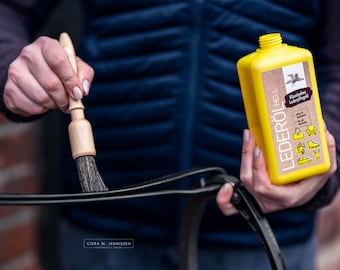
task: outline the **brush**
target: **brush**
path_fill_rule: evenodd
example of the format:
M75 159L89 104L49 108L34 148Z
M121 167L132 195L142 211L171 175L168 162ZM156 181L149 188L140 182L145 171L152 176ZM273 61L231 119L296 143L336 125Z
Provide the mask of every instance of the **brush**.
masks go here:
M80 182L83 192L94 192L107 191L108 189L105 185L99 172L98 171L95 159L96 152L92 130L90 122L85 118L84 113L85 108L81 100L75 100L71 97L69 97L69 110L71 117L71 121L68 128L69 137L73 159L76 161L78 174ZM74 71L77 75L77 66L75 50L70 36L65 32L60 35L59 41L67 55Z

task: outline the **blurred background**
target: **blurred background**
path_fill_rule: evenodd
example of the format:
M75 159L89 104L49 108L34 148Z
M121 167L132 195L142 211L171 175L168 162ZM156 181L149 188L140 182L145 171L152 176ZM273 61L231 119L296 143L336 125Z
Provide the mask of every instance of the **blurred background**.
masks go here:
M16 124L6 121L0 114L0 193L55 193L59 191L59 185L60 173L62 169L58 163L61 148L60 144L64 142L67 131L61 127L61 113L53 112L46 117L34 123L26 124ZM59 270L56 254L57 236L55 225L60 209L54 206L42 207L14 206L0 206L0 270ZM319 212L316 231L320 244L317 258L318 270L338 270L340 263L340 198L338 194L333 203ZM40 34L45 34L57 38L60 32L65 31L70 32L76 44L82 30L82 14L78 0L62 0L55 11L51 15L46 26L42 29Z

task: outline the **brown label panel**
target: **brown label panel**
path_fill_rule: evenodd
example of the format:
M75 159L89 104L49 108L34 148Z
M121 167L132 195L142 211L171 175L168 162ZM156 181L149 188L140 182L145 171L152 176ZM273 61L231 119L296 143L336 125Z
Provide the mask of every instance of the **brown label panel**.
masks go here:
M272 134L272 138L275 146L276 162L277 160L280 175L324 162L321 144L321 140L318 121L313 96L313 91L309 72L308 63L299 63L268 71L262 73L262 81L266 99L266 105L268 110Z

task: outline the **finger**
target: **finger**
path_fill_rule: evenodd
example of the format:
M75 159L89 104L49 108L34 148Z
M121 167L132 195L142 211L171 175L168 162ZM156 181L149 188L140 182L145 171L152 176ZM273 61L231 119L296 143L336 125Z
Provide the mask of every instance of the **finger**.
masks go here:
M29 98L19 89L17 85L12 82L14 81L7 81L7 82L4 88L3 100L6 107L7 108L12 112L21 115L25 116L29 116L41 114L47 111L48 109L36 103Z
M39 70L34 70L36 65L33 65L33 73L30 73L31 67L27 66L25 62L21 59L18 59L10 68L8 79L9 82L13 82L17 87L17 91L21 92L29 99L34 103L39 105L48 109L53 109L57 108L54 97L49 95L49 94L46 84L39 82L40 76L42 76L38 74L43 74L45 69ZM47 70L46 77L52 77L56 78L56 76L52 73ZM66 95L63 89L58 90ZM59 82L59 87L63 87L62 86ZM43 67L45 65L41 64ZM11 70L13 66L13 71Z
M49 42L48 46L42 45L42 54L47 64L56 74L60 79L66 90L69 96L76 100L83 98L84 92L81 83L76 73L73 69L67 55L62 47L57 40L53 40L53 42Z
M240 175L241 182L251 185L253 176L252 177L253 169L253 162L254 154L253 156L255 145L255 141L253 136L249 130L245 129L243 133L243 137L242 154L241 158Z
M252 167L253 173L253 180L255 184L252 187L255 192L259 194L267 194L267 193L271 194L271 192L275 191L275 187L272 184L269 177L265 158L261 149L257 146L256 146L254 151L253 168ZM273 194L274 197L277 194Z
M55 72L54 72L46 62L46 60L43 56L41 50L41 43L44 43L40 40L48 40L41 38L38 41L24 48L21 53L19 58L14 63L18 66L16 70L23 70L22 77L26 76L27 72L31 73L34 78L39 84L40 86L53 101L55 105L54 107L44 105L44 100L36 100L36 102L40 104L49 108L55 108L57 107L64 111L68 108L68 96L62 82ZM31 90L21 82L21 87L22 91ZM47 39L53 43L55 43L55 41L51 39ZM47 96L43 97L47 100Z
M79 80L82 82L83 92L84 90L84 95L88 95L90 90L90 86L92 82L94 76L94 72L93 68L83 61L78 57L77 56L78 75Z
M253 168L253 185L245 185L250 191L254 196L257 200L263 212L270 212L284 208L291 207L291 205L295 203L298 197L297 195L298 189L296 188L297 184L293 183L289 185L284 185L278 186L271 183L267 168L266 161L263 153L260 148L256 146L254 151Z
M279 209L280 207L281 199L283 202L288 195L282 187L278 187L273 185L270 181L268 173L264 156L260 148L256 146L255 139L251 132L245 130L243 135L242 158L241 163L240 178L242 182L250 193L255 197L259 204L261 208L264 212L269 212L274 210L272 209Z
M224 215L232 215L236 213L237 213L237 211L233 205L230 202L233 192L233 188L231 184L229 183L227 183L223 185L223 186L219 191L216 197L216 201L220 209Z
M336 142L334 137L326 128L326 138L329 154L331 163L331 167L329 171L329 174L332 174L336 172L337 168L336 148Z
M35 97L37 102L38 103L44 105L45 107L53 109L58 108L63 111L66 111L68 107L68 95L60 79L56 75L50 68L42 58L37 58L34 65L30 65L28 68L37 83L39 83L39 87L33 88L34 89L41 89L41 91L36 93L41 95L39 100L39 97ZM44 92L45 94L41 93L39 92ZM51 103L51 102L53 102L53 107ZM34 96L31 97L34 98Z
M260 148L256 146L253 152L252 177L252 183L244 183L245 187L250 191L257 200L262 210L262 211L266 212L270 211L275 208L276 208L276 204L278 199L282 194L279 194L280 188L278 188L271 183L268 173L264 156Z

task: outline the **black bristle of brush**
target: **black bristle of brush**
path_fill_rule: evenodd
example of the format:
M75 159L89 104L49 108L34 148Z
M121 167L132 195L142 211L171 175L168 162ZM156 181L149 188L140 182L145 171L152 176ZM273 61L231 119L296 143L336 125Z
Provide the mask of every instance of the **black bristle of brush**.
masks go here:
M96 165L95 158L92 156L81 156L76 159L76 161L78 172L79 179L83 192L98 192L107 191L109 190L104 183Z

